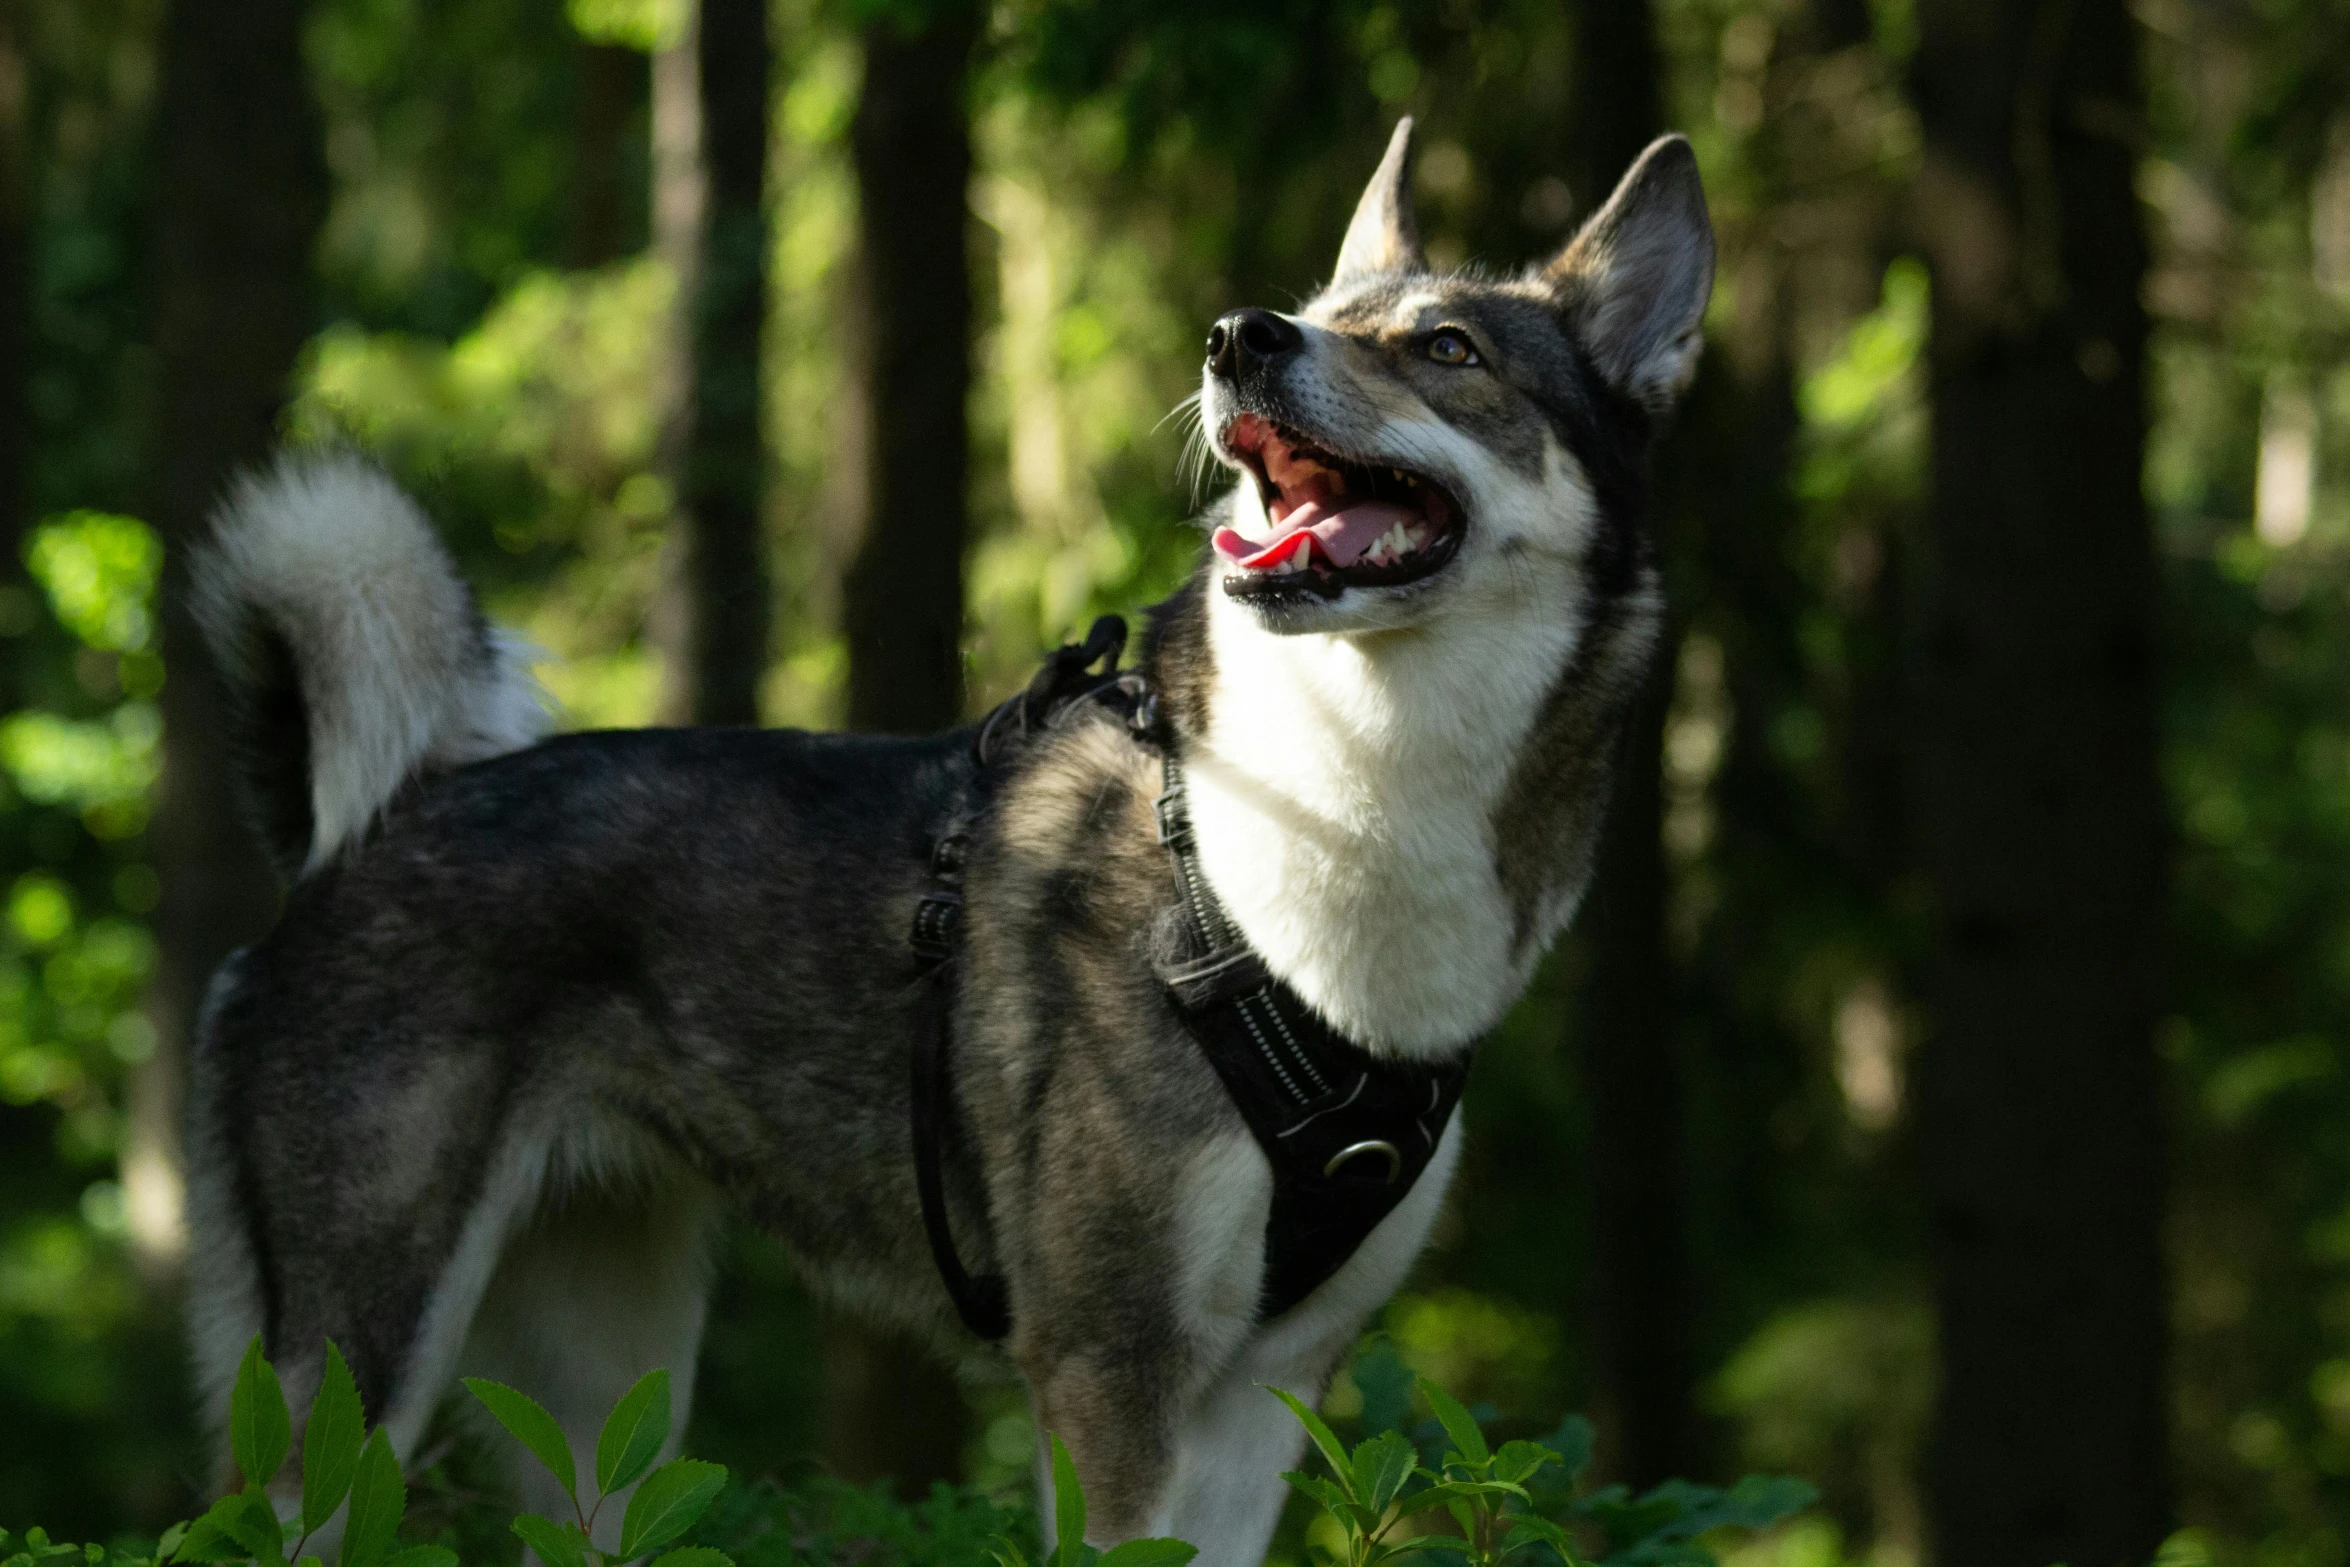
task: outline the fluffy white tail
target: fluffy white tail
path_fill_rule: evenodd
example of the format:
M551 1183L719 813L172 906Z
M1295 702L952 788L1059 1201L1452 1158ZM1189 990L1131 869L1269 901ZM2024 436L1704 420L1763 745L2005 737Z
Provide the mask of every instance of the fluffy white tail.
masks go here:
M528 672L525 645L489 626L420 507L379 470L349 455L288 456L237 483L191 567L193 609L227 685L244 792L273 856L289 878L316 868L364 833L395 794L416 778L528 746L551 727L544 697Z

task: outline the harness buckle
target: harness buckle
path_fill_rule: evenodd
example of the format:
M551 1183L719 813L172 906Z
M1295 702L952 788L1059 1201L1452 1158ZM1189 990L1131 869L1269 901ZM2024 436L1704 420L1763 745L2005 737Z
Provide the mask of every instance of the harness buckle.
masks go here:
M965 865L969 841L968 831L958 828L942 834L934 846L931 865L933 875L942 879L951 879L959 876Z
M954 955L962 914L963 900L959 892L949 889L938 889L925 894L917 905L910 935L910 945L918 957L930 963L942 962Z

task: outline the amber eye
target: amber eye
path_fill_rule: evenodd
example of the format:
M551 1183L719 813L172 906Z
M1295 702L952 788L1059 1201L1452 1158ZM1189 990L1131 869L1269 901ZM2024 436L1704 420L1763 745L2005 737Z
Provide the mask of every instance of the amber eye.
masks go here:
M1437 332L1429 341L1425 351L1428 358L1440 364L1456 367L1474 366L1481 363L1480 357L1465 335L1453 329Z

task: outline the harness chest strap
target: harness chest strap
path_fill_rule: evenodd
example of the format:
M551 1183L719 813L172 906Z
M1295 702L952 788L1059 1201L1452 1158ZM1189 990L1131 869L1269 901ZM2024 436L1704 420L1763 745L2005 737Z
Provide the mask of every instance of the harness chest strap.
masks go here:
M1268 969L1227 917L1200 865L1179 762L1170 751L1164 759L1158 829L1174 863L1190 950L1200 955L1159 969L1159 976L1185 1025L1213 1067L1272 1167L1275 1188L1266 1233L1260 1316L1267 1320L1287 1312L1335 1274L1410 1191L1433 1157L1467 1079L1473 1045L1431 1065L1372 1055L1349 1040Z
M1179 892L1185 956L1158 969L1171 1003L1220 1080L1272 1167L1275 1189L1266 1228L1260 1319L1277 1318L1335 1274L1410 1191L1434 1154L1466 1079L1472 1046L1433 1066L1374 1057L1341 1035L1267 968L1228 918L1200 866L1178 759L1166 749L1157 817ZM1007 1296L1001 1277L968 1273L945 1216L942 1142L952 1132L951 1035L962 899L961 870L967 815L942 832L933 856L931 890L917 907L911 945L930 969L913 1042L912 1122L918 1191L933 1259L965 1325L982 1339L1001 1339L1010 1329ZM1021 736L1082 700L1124 698L1137 733L1153 727L1154 699L1133 677L1087 676L1085 670L1104 655L1114 671L1124 623L1105 616L1081 647L1063 648L1029 691L989 718L978 748L982 773L997 763L987 748L1005 712L1019 703Z

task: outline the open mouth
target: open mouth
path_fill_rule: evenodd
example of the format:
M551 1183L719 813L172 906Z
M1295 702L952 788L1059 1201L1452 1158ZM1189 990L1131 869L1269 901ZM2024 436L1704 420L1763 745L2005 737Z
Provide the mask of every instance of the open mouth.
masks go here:
M1242 413L1225 430L1221 444L1252 471L1273 533L1255 540L1229 527L1217 529L1212 546L1225 569L1224 588L1235 597L1309 592L1334 599L1344 588L1401 585L1425 578L1448 563L1465 532L1462 508L1448 491L1428 477L1397 466L1353 461L1326 450L1297 432L1250 413Z

